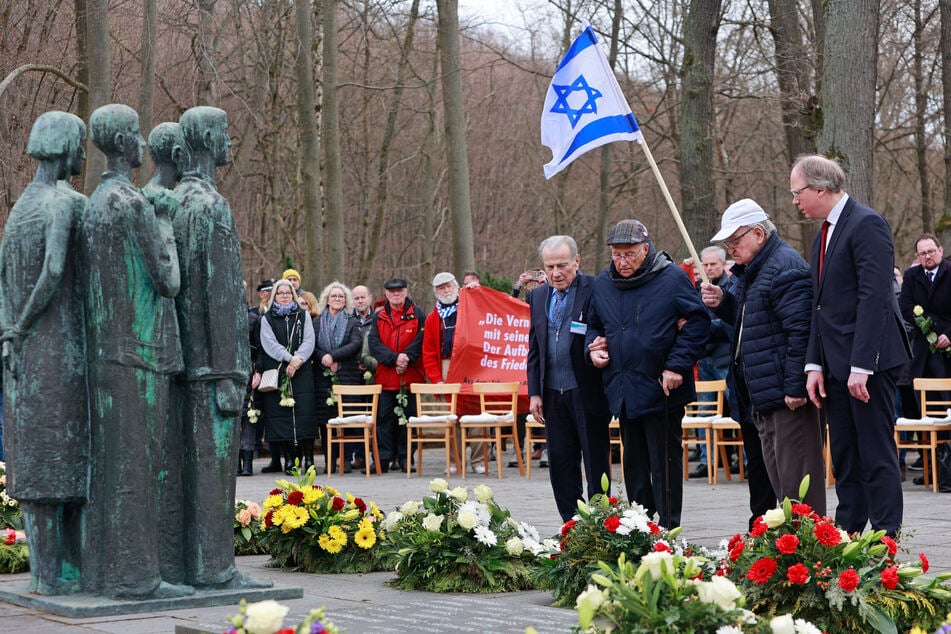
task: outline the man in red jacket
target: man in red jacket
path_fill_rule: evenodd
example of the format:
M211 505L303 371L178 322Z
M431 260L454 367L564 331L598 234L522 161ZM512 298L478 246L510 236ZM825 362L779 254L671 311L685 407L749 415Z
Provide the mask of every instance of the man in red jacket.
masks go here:
M409 298L406 279L392 278L384 284L386 302L383 308L378 312L370 329L368 339L371 355L378 360L375 382L382 386L377 424L377 437L382 471L394 470L406 471L406 437L403 425L409 416L415 415L415 401L409 391L409 384L425 382L420 362L422 352L423 328L427 314Z

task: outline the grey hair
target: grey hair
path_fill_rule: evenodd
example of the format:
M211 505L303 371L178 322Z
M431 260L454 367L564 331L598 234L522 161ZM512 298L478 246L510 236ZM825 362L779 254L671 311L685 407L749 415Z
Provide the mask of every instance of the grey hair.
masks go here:
M292 292L293 299L295 303L298 301L298 295L292 284L286 279L276 280L272 288L270 296L267 302L267 308L269 311L275 301L277 289L281 286L288 286Z
M321 314L327 309L330 292L335 288L341 289L345 295L345 310L348 314L353 312L354 308L351 290L345 285L338 281L333 281L322 290L318 299L318 304L317 308Z
M708 253L715 253L719 260L721 262L725 263L727 256L726 252L724 248L720 246L712 245L714 246L709 246L703 249L700 254L701 258Z
M554 235L547 238L540 243L538 250L539 257L542 257L542 252L547 249L552 249L564 244L568 245L570 250L570 256L573 258L577 257L578 253L578 249L576 241L571 236L563 235Z
M772 234L776 232L776 228L774 224L771 220L767 219L750 225L752 227L759 227L763 231L766 238L769 238Z
M791 171L798 171L805 181L808 187L826 190L837 194L844 189L846 178L845 173L840 164L833 160L823 156L814 154L798 156Z

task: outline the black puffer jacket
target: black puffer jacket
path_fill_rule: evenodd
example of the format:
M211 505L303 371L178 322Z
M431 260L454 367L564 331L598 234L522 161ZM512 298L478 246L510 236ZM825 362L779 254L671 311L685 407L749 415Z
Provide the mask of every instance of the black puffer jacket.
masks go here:
M805 356L809 333L813 293L809 266L799 254L774 232L748 265L735 265L731 270L738 284L725 291L722 302L715 312L722 320L735 324L731 357L736 358L736 342L740 340L740 363L732 366L738 386L738 398L743 409L750 403L757 412L764 414L785 406L785 396L805 397ZM743 322L742 338L738 334L741 318Z

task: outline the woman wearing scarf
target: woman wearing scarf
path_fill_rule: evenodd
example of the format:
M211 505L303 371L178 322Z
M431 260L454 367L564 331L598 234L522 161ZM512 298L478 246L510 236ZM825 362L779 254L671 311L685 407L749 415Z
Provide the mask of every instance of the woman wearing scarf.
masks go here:
M359 366L359 357L362 347L362 339L356 321L349 318L354 309L351 290L340 282L334 281L323 289L317 302L318 315L313 318L313 327L316 334L316 349L314 354L315 380L317 399L317 421L324 443L324 452L326 460L326 425L328 420L337 415L337 406L332 394L332 385L336 383L344 385L356 385L364 383ZM345 472L351 472L351 449L349 444L346 448Z
M279 280L274 285L267 309L261 321L261 346L256 367L263 371L275 368L279 369L278 390L262 393L261 407L266 436L272 447L278 445L285 462L285 473L290 474L297 459L302 472L313 464L313 448L317 430L316 405L312 365L309 361L313 353L315 340L313 325L309 315L299 307L295 290L288 280Z

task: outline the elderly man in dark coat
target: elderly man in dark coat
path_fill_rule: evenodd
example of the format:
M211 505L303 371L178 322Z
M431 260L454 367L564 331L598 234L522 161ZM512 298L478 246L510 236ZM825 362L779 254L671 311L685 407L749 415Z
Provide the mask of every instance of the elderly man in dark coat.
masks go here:
M657 252L645 226L637 220L623 220L610 230L607 241L611 251L611 264L597 276L593 289L593 299L586 338L592 364L604 369L603 380L611 412L619 418L624 452L624 474L628 497L646 508L649 514L659 513L661 525L672 528L680 525L683 493L682 470L682 420L686 404L696 399L693 367L704 351L710 328L710 317L690 280L665 252Z
M809 266L795 250L782 240L764 210L750 198L733 203L724 213L720 231L713 237L712 242L723 242L737 264L731 270L738 283L730 290L711 284L703 284L701 290L704 303L712 308L721 319L734 325L731 366L742 410L751 406L765 464L773 490L781 498L798 499L799 483L808 474L812 483L803 500L822 516L826 510L823 452L823 434L818 411L806 398L804 365L805 351L809 335L812 294Z

